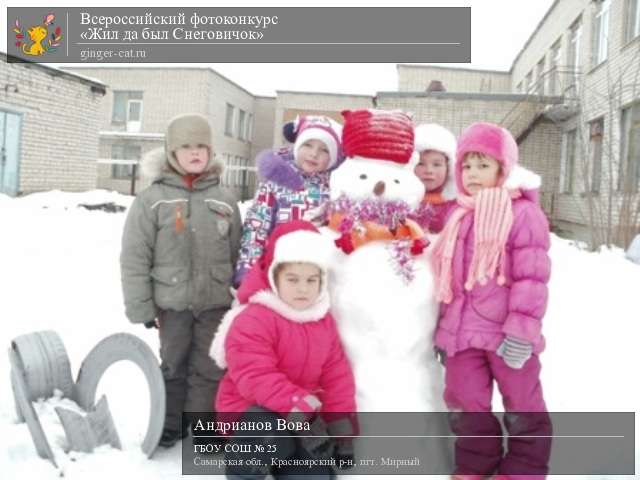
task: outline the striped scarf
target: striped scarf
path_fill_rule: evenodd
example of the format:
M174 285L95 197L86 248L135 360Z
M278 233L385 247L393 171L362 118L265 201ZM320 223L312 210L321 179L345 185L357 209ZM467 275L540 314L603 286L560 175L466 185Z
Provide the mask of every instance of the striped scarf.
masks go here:
M476 283L483 285L498 272L497 283L502 286L505 282L505 247L513 222L512 200L521 196L520 191L498 187L481 189L475 196L460 196L457 200L459 207L455 210L433 248L431 260L436 280L436 300L449 304L452 300L452 262L461 223L464 216L473 211L474 215L474 245L473 256L464 286L465 290L471 290Z

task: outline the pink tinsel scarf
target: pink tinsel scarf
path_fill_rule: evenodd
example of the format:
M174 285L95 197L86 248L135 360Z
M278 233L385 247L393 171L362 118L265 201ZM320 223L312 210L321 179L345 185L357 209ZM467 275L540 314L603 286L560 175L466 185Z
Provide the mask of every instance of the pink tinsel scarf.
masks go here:
M513 222L512 200L521 196L520 191L503 188L484 188L474 196L460 196L457 200L459 207L455 210L433 248L431 259L436 279L436 297L438 301L448 303L452 302L452 261L459 230L463 217L472 211L474 212L474 251L464 286L466 290L471 290L476 283L484 284L498 272L497 283L501 286L505 281L505 247Z

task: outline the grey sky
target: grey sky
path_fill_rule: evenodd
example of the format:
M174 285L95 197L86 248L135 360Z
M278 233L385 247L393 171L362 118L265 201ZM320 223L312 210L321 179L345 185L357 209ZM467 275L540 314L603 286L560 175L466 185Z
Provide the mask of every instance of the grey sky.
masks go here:
M387 0L326 0L322 2L310 2L304 6L386 6L470 6L472 14L472 62L468 64L449 64L449 66L468 67L482 69L508 70L516 56L551 5L554 0L468 0L464 1L400 0L395 1ZM387 63L371 64L338 64L334 63L286 64L209 64L216 70L256 95L274 95L276 90L310 91L369 94L397 89L396 65ZM215 5L210 2L191 0L186 3L190 6L265 6L263 2L241 0L230 2L221 2ZM159 6L158 2L113 0L109 2L97 2L91 6ZM2 51L7 51L6 31L7 9L1 7L0 34ZM54 9L56 5L50 1L30 0L27 4L32 7L42 6ZM301 6L298 0L278 0L268 6ZM86 1L66 0L58 4L71 7L87 5ZM7 0L7 6L25 6L24 1ZM165 6L182 4L169 1Z

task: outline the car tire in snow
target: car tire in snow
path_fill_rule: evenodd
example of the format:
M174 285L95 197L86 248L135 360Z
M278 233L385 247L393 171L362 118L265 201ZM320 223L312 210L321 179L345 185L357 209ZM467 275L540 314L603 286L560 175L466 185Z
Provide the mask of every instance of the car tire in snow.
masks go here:
M49 444L41 424L29 397L28 387L25 370L14 343L9 351L11 367L11 380L14 391L15 400L16 404L20 410L22 416L26 422L35 446L37 452L40 457L49 459L57 469L57 466L54 454Z
M150 408L148 428L141 449L150 459L157 447L163 430L166 406L165 387L158 361L148 345L137 337L126 333L118 333L105 338L95 346L87 356L81 365L75 387L75 399L79 406L86 411L91 411L94 407L96 391L100 380L105 371L113 364L119 361L128 360L134 363L141 369L147 380L150 391Z
M97 403L94 411L88 412L84 415L69 409L58 407L55 408L64 430L69 445L69 449L82 452L89 453L93 452L96 447L105 444L110 444L113 448L122 449L122 447L109 408L107 398L103 395Z
M25 418L23 414L22 415L22 410L18 402L18 397L16 381L14 377L14 372L12 367L11 376L10 374L11 379L11 383L14 400L16 415L18 423L25 423Z
M54 390L59 389L65 398L73 398L73 382L70 364L64 344L58 334L53 331L43 331L17 336L12 343L12 347L22 363L24 371L28 397L30 401L35 401L41 398L48 398L54 396Z

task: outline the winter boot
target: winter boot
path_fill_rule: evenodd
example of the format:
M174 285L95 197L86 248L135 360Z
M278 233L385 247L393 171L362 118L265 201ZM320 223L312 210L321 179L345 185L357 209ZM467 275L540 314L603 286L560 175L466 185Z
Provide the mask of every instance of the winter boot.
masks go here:
M170 448L174 446L179 440L185 438L186 434L179 431L165 429L163 432L159 442L159 446L166 448Z
M189 424L187 420L183 420L181 430L168 429L164 429L161 437L159 442L159 446L166 448L170 448L174 446L178 441L185 438L189 433Z
M228 441L227 437L221 436L207 436L203 437L201 432L196 432L194 429L194 425L191 425L190 429L193 445L217 445L220 449L216 451L223 451L224 446Z

